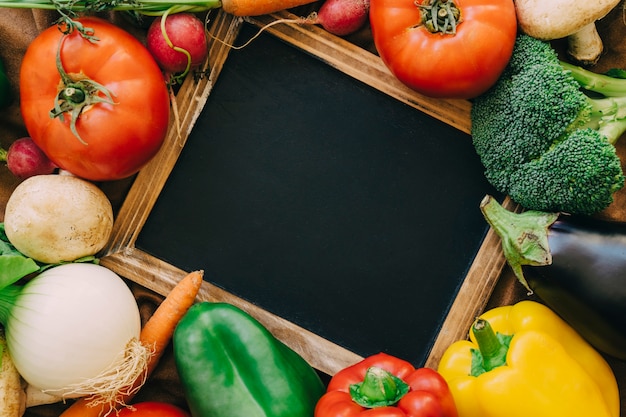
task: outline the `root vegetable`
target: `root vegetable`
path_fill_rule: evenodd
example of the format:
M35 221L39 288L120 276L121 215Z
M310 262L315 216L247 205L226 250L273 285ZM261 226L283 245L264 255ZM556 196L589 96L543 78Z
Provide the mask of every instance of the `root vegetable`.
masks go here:
M105 2L98 4L99 10L122 11L133 11L138 13L152 16L185 11L202 12L221 7L227 13L237 16L258 16L293 8L314 2L316 0L207 0L200 2L196 0L181 0L177 1L167 0L138 0L131 3L123 2ZM72 12L83 12L94 9L92 0L77 0L69 2L62 2L50 0L0 0L0 8L5 7L9 8L56 9L70 16ZM4 98L0 88L0 100Z
M312 23L321 25L327 31L338 36L345 36L355 32L364 26L368 19L369 15L369 0L326 0L322 5L319 10L311 19Z
M8 350L18 372L28 384L50 394L71 398L94 394L115 398L119 390L138 378L143 372L151 351L138 342L141 324L139 310L134 296L124 281L112 271L96 264L80 263L71 263L49 268L23 285L10 285L0 290L0 322L4 326Z
M113 213L111 204L105 193L92 183L74 176L53 174L33 176L20 183L9 197L6 206L4 222L6 236L16 249L25 255L39 262L52 264L64 261L69 262L83 257L97 254L106 244L111 234L113 222Z
M182 72L186 74L189 70L200 66L208 55L207 38L203 22L192 13L179 13L171 15L166 15L156 18L149 27L146 40L146 46L161 68L167 73L174 74Z
M156 367L166 348L170 342L175 328L178 323L194 303L203 281L203 271L193 271L185 276L169 293L143 327L140 334L140 341L143 345L152 347L153 351L146 365L146 371L145 378L149 377ZM101 417L112 413L113 409L106 408L115 406L110 404L102 404L99 408L92 405L93 397L85 397L78 400L62 413L61 417ZM118 404L125 404L131 401L134 395L144 382L143 378L135 381L131 389L117 399Z
M6 340L3 332L0 332L0 417L21 417L25 411L25 393L20 375L15 367L6 347Z
M57 167L29 137L24 137L16 140L11 144L7 151L0 150L0 160L6 161L8 169L17 177L23 179L36 175L43 175L53 173Z
M296 7L314 2L316 0L221 0L221 6L225 12L238 16L256 16L263 15Z

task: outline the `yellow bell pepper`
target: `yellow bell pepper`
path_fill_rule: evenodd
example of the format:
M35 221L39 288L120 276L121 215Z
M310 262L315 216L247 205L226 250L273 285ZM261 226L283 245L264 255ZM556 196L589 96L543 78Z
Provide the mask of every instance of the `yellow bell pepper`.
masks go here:
M620 401L617 383L613 371L603 357L576 332L550 309L542 304L532 301L522 301L512 306L497 307L486 312L476 320L470 332L470 340L455 341L443 354L437 370L447 381L458 409L459 417L620 417Z

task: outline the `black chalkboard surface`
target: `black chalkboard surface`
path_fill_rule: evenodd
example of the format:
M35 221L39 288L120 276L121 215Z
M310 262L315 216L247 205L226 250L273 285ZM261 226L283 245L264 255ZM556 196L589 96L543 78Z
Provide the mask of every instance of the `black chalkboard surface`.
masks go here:
M468 135L387 96L266 33L241 50L232 51L178 161L137 240L137 247L185 270L203 269L207 280L362 356L384 351L418 364L422 364L488 228L477 207L485 193L495 193L486 182ZM243 27L241 43L257 32L253 27Z

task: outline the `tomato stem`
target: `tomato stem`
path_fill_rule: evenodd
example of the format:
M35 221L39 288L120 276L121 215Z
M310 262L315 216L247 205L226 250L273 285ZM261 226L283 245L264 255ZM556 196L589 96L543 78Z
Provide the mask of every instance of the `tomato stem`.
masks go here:
M421 12L422 20L421 24L432 33L438 33L454 35L457 27L461 22L461 14L460 10L456 5L453 0L424 0L423 4L416 1L415 4Z
M64 113L71 113L70 129L80 142L87 145L78 133L76 124L83 110L87 107L95 104L102 103L115 104L112 93L104 86L89 78L82 73L71 76L64 69L61 58L61 51L63 43L67 36L73 32L73 28L68 31L62 31L62 35L60 39L56 55L56 66L61 78L61 87L59 92L54 101L54 107L49 113L50 117L54 118L58 117L60 121L64 122ZM93 43L95 38L85 38L83 32L79 30L84 39Z

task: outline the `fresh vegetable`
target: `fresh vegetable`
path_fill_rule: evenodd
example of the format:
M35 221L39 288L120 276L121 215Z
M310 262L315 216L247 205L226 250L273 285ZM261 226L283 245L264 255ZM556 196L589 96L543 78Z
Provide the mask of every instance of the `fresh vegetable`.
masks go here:
M24 414L25 408L25 392L23 388L20 375L15 367L6 347L6 340L3 332L0 329L0 417L20 417Z
M138 307L133 294L121 278L105 267L88 263L70 263L47 269L23 285L13 284L0 289L0 320L5 330L8 349L17 370L27 383L42 391L69 398L98 393L106 397L115 397L118 390L125 387L144 373L144 366L150 354L150 350L139 343L140 319Z
M252 16L263 15L311 3L316 0L194 0L172 1L150 0L130 0L94 2L90 0L78 0L70 2L66 2L55 0L0 0L0 8L24 8L58 10L67 17L73 13L100 12L105 10L118 11L131 11L146 15L158 16L167 13L190 12L202 12L212 9L221 8L227 13L237 16Z
M25 125L32 139L57 166L85 179L97 181L108 181L127 177L134 174L156 154L164 140L169 121L169 94L162 72L146 48L136 38L113 24L99 18L81 18L76 22L98 40L66 27L71 33L63 34L56 25L46 29L30 44L23 58L20 74L20 102Z
M53 395L43 392L39 389L35 388L28 384L25 384L25 396L26 394L25 403L25 408L35 407L43 405L52 404L58 403L63 401L63 398L59 396Z
M369 16L370 0L325 0L317 12L311 15L308 19L310 23L321 25L327 31L338 36L345 36L353 33L360 29L367 23Z
M370 21L374 42L379 55L390 70L403 84L427 96L451 98L472 98L482 93L495 83L505 67L513 49L517 28L515 10L513 0L370 0Z
M203 302L191 307L176 328L173 339L174 358L192 417L311 417L317 402L324 392L324 386L318 374L301 356L277 339L255 319L242 310L230 304Z
M13 101L13 94L11 90L11 85L4 66L0 60L0 108L6 107L10 105Z
M315 417L350 417L354 416L389 417L454 417L458 415L454 400L445 380L437 371L429 368L415 368L408 362L384 353L380 353L366 358L355 364L340 371L332 377L326 392L316 406Z
M204 61L208 54L207 37L203 22L192 13L179 13L172 15L166 15L155 18L147 31L146 46L161 68L170 75L180 73L184 76L190 69L200 66Z
M0 161L5 161L10 172L17 177L23 179L36 175L52 174L57 168L33 141L28 137L23 137L14 141L6 151L0 148Z
M94 255L105 246L111 234L113 223L113 213L111 203L103 191L91 182L69 175L50 174L33 176L21 182L14 190L7 201L4 217L4 225L6 236L14 247L23 254L39 262L48 263L70 262L83 257Z
M153 401L147 401L134 404L119 411L116 415L118 417L189 417L188 413L180 408L171 404Z
M526 300L510 306L497 307L486 312L477 319L470 330L470 340L455 341L443 354L438 370L447 381L453 394L460 417L589 417L618 417L620 413L620 399L616 379L608 363L575 331L546 306L533 301Z
M574 60L583 65L594 65L599 59L603 51L603 43L594 22L604 17L619 4L620 0L601 0L587 1L555 0L544 2L539 2L535 0L516 0L515 4L519 25L522 31L528 35L543 40L550 40L567 38L568 44L568 53ZM567 13L562 12L566 7Z
M480 206L486 220L501 238L503 250L508 263L521 283L555 311L597 349L622 360L626 360L626 306L623 301L626 297L626 224L606 221L592 217L572 216L531 210L516 214L505 209L492 196L485 196Z
M613 144L626 129L625 105L626 97L626 80L598 74L561 61L549 43L521 34L518 38L510 63L498 83L488 92L474 100L471 113L473 144L485 168L485 176L495 188L527 209L584 214L591 214L604 209L613 201L613 193L624 186L624 177L620 161ZM599 98L586 95L580 88L603 95Z
M144 373L115 398L114 402L100 400L96 397L84 397L79 399L63 412L60 417L100 417L109 413L112 407L117 408L119 413L123 413L121 406L129 403L148 377L152 374L172 337L175 327L194 302L203 281L203 271L195 271L188 274L180 281L175 286L161 303L142 328L139 338L141 344L150 348L151 355L146 364ZM144 412L136 417L142 417L144 413L150 413L158 411L158 407L144 405ZM175 412L171 417L177 417Z
M17 250L10 242L6 236L4 223L0 223L0 288L13 283L28 275L39 271L40 267L34 260L26 256Z

